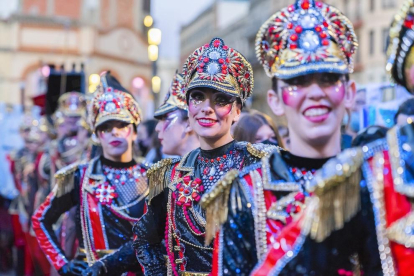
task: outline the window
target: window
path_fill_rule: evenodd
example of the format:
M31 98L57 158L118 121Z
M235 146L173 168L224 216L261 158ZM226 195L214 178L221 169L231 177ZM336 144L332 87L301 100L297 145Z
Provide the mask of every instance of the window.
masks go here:
M348 17L350 16L349 12L348 8L349 10L349 0L344 0L344 14Z
M370 10L372 13L375 9L375 1L377 0L370 0Z
M385 9L394 8L395 6L395 0L382 0L382 7Z
M357 49L355 56L355 64L360 64L361 62L361 49ZM356 33L357 37L360 37L360 33L357 29Z
M383 47L383 52L386 53L388 44L388 40L389 30L388 28L384 28L382 31L382 35Z
M361 20L362 16L361 15L362 7L362 3L361 1L357 1L356 5L354 6L356 7L355 14L355 19L357 20Z
M372 57L374 54L374 42L375 44L374 37L375 39L374 34L374 30L371 30L369 33L369 52Z

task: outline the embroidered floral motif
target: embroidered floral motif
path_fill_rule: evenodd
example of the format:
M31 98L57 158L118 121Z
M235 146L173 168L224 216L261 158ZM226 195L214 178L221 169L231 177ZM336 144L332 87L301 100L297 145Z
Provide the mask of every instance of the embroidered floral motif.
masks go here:
M177 191L177 205L181 206L190 207L192 206L193 202L194 201L198 202L200 200L201 196L201 195L204 191L204 186L200 183L202 183L201 179L197 178L193 180L192 181L190 176L186 176L183 178L183 182L180 183L176 185Z

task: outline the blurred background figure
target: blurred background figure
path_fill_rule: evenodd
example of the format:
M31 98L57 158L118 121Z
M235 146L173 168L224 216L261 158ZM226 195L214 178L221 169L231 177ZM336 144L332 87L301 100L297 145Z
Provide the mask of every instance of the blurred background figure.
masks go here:
M400 105L394 118L394 123L401 126L406 124L408 122L413 122L414 120L414 98L412 98L407 100Z
M151 164L155 163L161 160L163 157L161 149L161 144L157 136L157 132L155 130L157 124L157 120L153 119L149 119L141 123L138 128L138 132L137 139L135 142L135 151L136 155L144 159L146 163Z
M251 111L251 113L243 116L237 123L235 126L233 136L236 141L244 141L252 143L262 143L278 145L283 147L283 143L280 137L277 129L275 125L270 117L260 112L256 111Z
M375 126L370 126L362 131L353 139L352 143L352 147L361 147L378 139L385 138L388 130L388 128L381 126L373 125Z

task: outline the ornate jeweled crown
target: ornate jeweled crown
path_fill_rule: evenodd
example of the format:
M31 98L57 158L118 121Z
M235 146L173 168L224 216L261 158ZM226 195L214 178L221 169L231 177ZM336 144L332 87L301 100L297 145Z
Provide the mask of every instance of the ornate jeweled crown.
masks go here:
M399 12L395 15L390 28L388 41L389 41L387 52L387 60L386 71L390 74L392 79L397 83L404 86L409 90L413 90L408 87L404 70L408 60L412 61L410 65L414 64L414 56L411 50L414 43L414 0L406 0L403 4Z
M172 81L168 92L167 93L163 104L155 111L154 116L155 118L159 118L164 115L168 113L178 109L187 110L187 108L184 88L183 85L184 79L182 74L176 73Z
M193 52L188 58L183 67L184 83L184 88L186 93L190 90L197 87L207 87L239 97L243 101L247 99L252 93L254 85L253 71L251 66L244 56L234 49L227 46L221 38L214 38L210 43L200 47Z
M101 76L101 86L100 91L96 94L91 103L90 120L93 131L100 125L110 120L115 120L138 125L141 120L141 111L139 105L130 93L120 85L118 81L114 77L109 75L108 72Z
M311 0L297 0L294 4L281 10L270 17L261 27L256 37L256 56L270 78L274 76L280 79L287 79L306 74L323 72L344 74L353 73L353 64L352 57L358 46L357 39L351 22L337 9L324 3Z

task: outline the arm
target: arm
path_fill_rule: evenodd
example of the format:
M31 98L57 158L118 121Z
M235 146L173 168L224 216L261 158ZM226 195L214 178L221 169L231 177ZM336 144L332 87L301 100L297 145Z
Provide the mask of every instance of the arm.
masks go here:
M141 275L141 268L139 264L135 255L135 251L133 247L133 241L131 240L119 248L117 251L102 258L86 269L83 275L87 276L110 275L120 275L125 272L137 272L137 275Z
M62 214L77 204L77 198L76 196L77 192L75 188L74 182L79 180L79 172L76 173L76 178L74 171L71 177L65 179L71 181L71 183L60 183L55 188L48 196L45 201L34 214L32 218L32 226L40 246L47 257L50 263L54 266L56 270L60 270L65 265L69 263L60 245L53 229L53 225L59 218ZM65 185L65 190L61 187ZM64 190L63 193L60 191Z
M147 212L134 226L133 230L134 234L134 240L133 245L136 251L136 256L139 262L143 267L145 275L158 276L166 275L167 273L166 261L164 257L167 254L165 246L161 243L164 238L165 224L167 216L166 210L168 194L168 190L167 189L155 197L151 200L151 204L147 206Z

